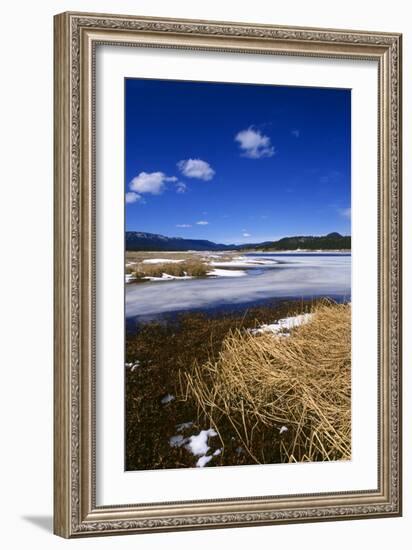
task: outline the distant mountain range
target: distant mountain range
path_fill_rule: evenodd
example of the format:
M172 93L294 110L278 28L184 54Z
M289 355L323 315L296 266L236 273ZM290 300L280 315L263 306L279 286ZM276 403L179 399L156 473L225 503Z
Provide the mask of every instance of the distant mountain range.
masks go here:
M142 232L128 232L126 234L126 250L133 251L181 251L194 250L198 251L217 250L224 250L233 249L234 245L230 246L222 244L217 244L207 240L187 239L176 237L167 237L162 235Z
M267 251L298 250L351 250L351 236L343 236L336 232L330 233L324 236L302 236L286 237L276 241L268 241L257 243L252 243L237 245L233 244L229 245L215 243L208 240L188 239L176 237L167 237L162 235L144 232L127 231L125 239L126 250L131 251L213 251L236 250L246 250L255 249Z
M308 250L351 250L351 236L343 236L335 231L324 236L304 236L286 237L271 243L263 243L257 247L262 250L295 250L299 249ZM250 248L248 244L246 248ZM255 246L250 247L255 249Z

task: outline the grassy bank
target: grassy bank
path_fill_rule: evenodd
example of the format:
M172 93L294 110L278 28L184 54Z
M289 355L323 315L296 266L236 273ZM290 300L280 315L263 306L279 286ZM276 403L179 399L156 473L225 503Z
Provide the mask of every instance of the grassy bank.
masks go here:
M320 304L314 308L313 316L308 324L295 328L291 337L283 338L266 332L257 336L246 331L237 329L230 332L225 339L218 357L203 363L197 362L192 372L184 372L183 379L189 399L196 399L201 416L220 433L222 427L221 441L225 447L227 443L226 435L231 428L236 433L248 455L257 463L266 463L273 460L273 448L277 448L281 462L349 459L351 454L350 385L350 305ZM267 449L263 441L271 442Z
M207 264L196 258L190 258L192 259L179 260L179 263L155 263L157 264L142 263L129 265L125 271L137 279L148 277L160 277L165 274L176 277L188 276L195 277L205 276L207 274L208 268Z
M126 403L126 468L130 470L195 466L197 458L183 446L171 446L170 438L179 434L186 440L199 431L213 427L218 435L209 439L209 455L218 451L208 465L248 464L308 460L331 460L350 457L350 306L309 302L286 302L262 307L251 308L245 312L210 317L202 314L183 314L173 324L149 323L142 326L137 334L127 336ZM309 323L292 330L290 337L281 337L268 333L252 334L249 329L309 311L315 312Z
M154 277L159 278L165 274L174 277L204 277L211 269L210 262L211 258L201 253L193 252L136 252L126 251L126 259L125 272L132 277L129 282L138 281L147 278ZM219 253L219 261L229 261L233 258L234 254L225 254Z

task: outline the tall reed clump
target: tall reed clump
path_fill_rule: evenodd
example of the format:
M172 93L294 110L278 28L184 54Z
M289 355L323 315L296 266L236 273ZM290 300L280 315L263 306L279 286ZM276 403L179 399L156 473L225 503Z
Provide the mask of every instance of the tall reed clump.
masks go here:
M208 268L207 264L197 259L188 259L179 263L175 263L145 264L146 263L135 264L132 266L128 266L128 272L133 274L136 278L151 277L160 277L164 274L175 276L194 276L192 277L204 276L207 274Z
M183 373L181 380L182 392L186 399L195 399L198 409L199 423L208 422L218 431L224 448L229 444L228 438L235 436L253 461L260 464L270 461L283 462L347 460L351 455L351 304L337 304L325 301L314 307L313 315L308 323L292 330L289 338L267 333L257 335L245 330L237 330L230 332L224 341L217 360L210 360L203 364L194 364L191 371Z

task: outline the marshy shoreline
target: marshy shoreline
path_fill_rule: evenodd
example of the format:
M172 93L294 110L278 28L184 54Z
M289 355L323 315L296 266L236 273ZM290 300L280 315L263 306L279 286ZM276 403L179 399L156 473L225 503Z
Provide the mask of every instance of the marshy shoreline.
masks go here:
M126 470L139 470L207 466L243 465L310 460L337 460L350 458L350 305L321 299L279 300L241 310L226 311L209 315L205 312L180 312L170 323L153 320L139 325L139 330L126 333L125 395L126 429ZM282 323L279 319L306 319L301 323ZM310 405L311 400L320 403L323 409ZM253 371L254 385L247 376Z
M127 323L131 318L158 318L172 312L238 308L243 306L258 305L273 299L281 300L300 299L309 300L315 297L328 297L338 301L350 300L350 285L351 255L344 253L303 253L275 254L247 253L240 255L235 252L225 252L150 253L146 252L127 253L126 264L125 306Z

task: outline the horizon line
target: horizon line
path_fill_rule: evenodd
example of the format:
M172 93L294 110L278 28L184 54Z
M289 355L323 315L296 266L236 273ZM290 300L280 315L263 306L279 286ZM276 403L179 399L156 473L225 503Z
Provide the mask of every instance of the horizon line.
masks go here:
M264 242L276 242L282 239L288 238L307 237L325 237L331 234L335 233L343 237L350 237L351 239L351 234L342 234L337 231L331 231L327 233L321 234L305 233L307 234L290 234L279 237L258 239L252 239L252 238L248 241L240 241L221 239L216 240L212 240L206 237L189 237L191 236L184 237L172 235L172 236L161 233L153 233L149 231L138 230L134 229L125 229L125 233L144 233L152 235L157 235L172 239L193 240L200 240L207 241L211 242L215 244L226 244L224 245L233 244L256 244Z

